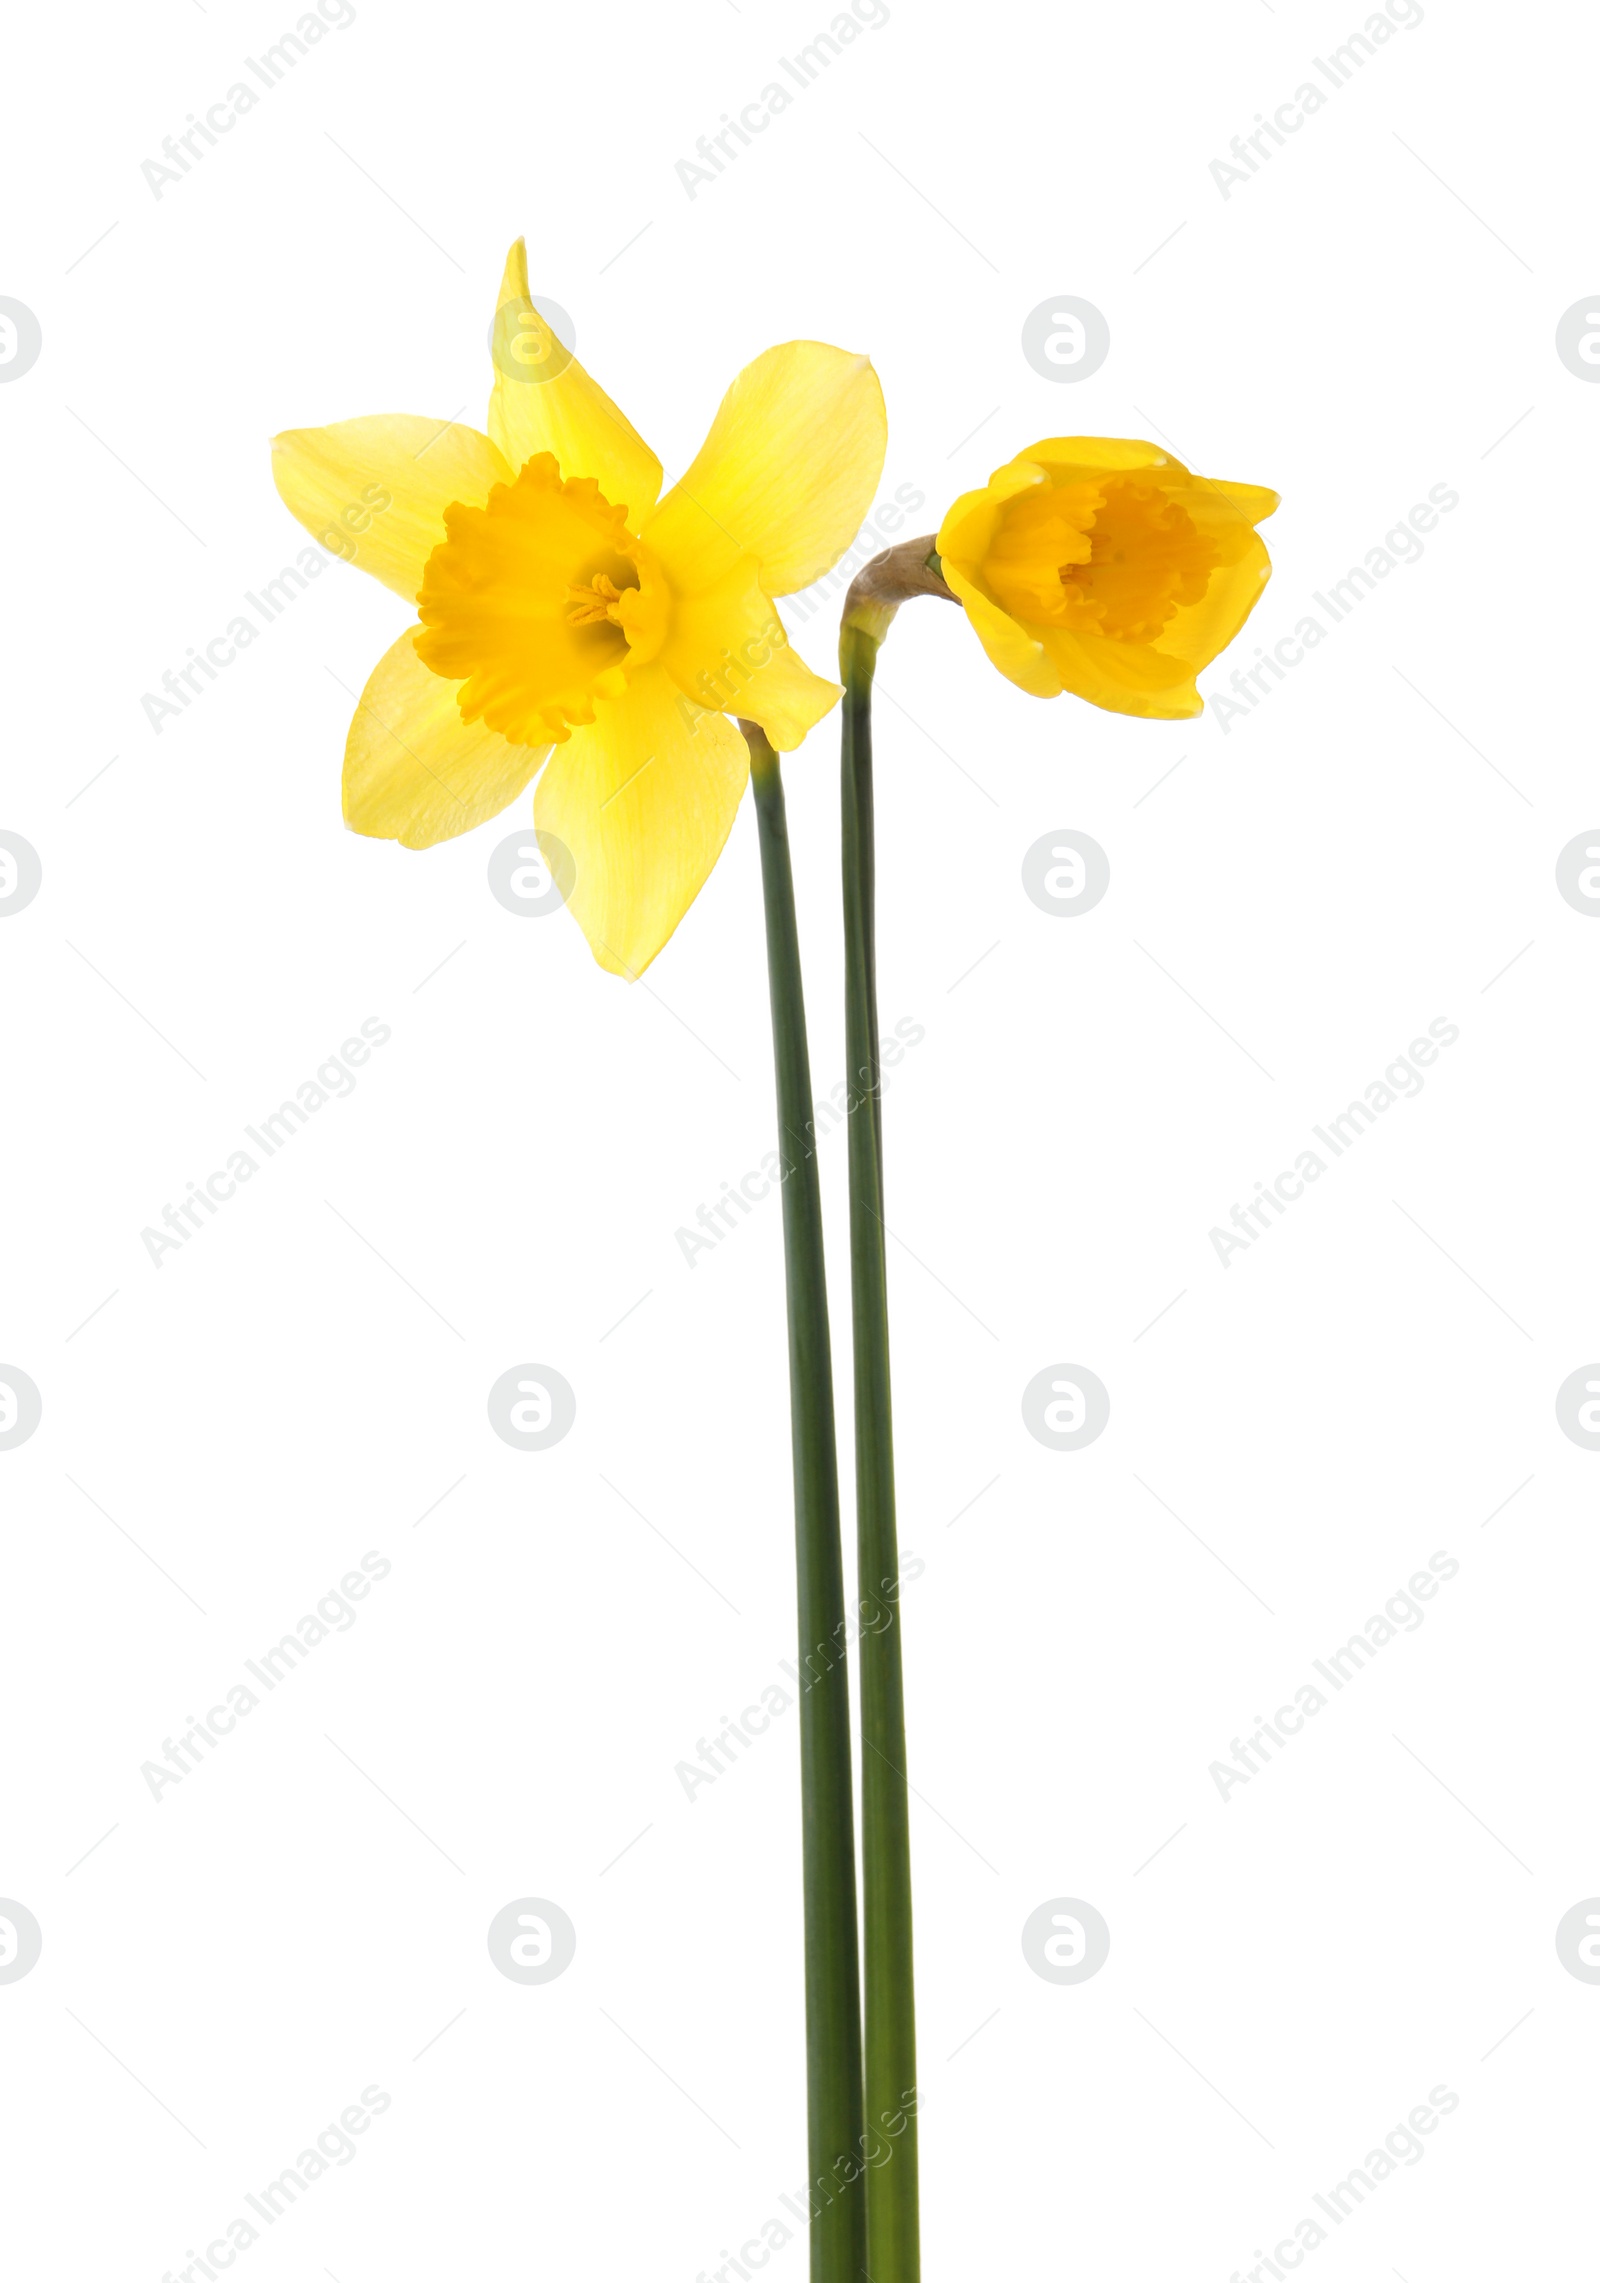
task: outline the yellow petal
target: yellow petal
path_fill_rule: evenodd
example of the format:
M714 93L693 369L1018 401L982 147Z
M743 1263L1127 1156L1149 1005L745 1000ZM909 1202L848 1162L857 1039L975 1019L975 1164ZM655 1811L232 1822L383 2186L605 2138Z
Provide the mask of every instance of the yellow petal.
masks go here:
M1040 640L997 606L955 564L942 557L946 582L956 595L991 662L1007 677L1030 695L1050 698L1062 692L1062 678Z
M1163 485L1188 505L1191 493L1208 494L1216 505L1252 526L1269 517L1280 504L1280 495L1267 488L1206 477L1187 469L1183 462L1163 448L1144 440L1075 437L1042 440L991 478L990 493L998 501L1015 488L1013 472L1032 465L1047 470L1058 483L1080 481L1108 473L1159 472Z
M882 470L887 430L881 387L868 358L807 340L773 348L746 367L729 390L693 463L643 530L678 593L699 592L727 577L741 553L755 559L764 591L778 596L805 587L832 566L860 528Z
M974 571L987 555L1000 524L1003 509L1008 501L1024 492L1045 485L1049 480L1043 468L1023 458L995 471L987 487L960 495L946 512L936 537L936 549L942 560L948 560Z
M1271 561L1263 541L1252 531L1234 560L1224 562L1212 575L1201 601L1179 609L1159 637L1158 649L1183 660L1193 672L1210 664L1235 638L1263 593L1271 573Z
M1193 666L1152 646L1054 627L1040 630L1042 644L1066 691L1105 710L1146 718L1189 719L1202 711L1203 703L1195 686Z
M698 707L720 710L758 722L778 751L793 750L842 695L839 684L817 677L791 647L778 612L761 587L753 561L741 557L727 578L702 593L678 598L660 659L681 692Z
M367 571L410 602L416 600L428 555L445 539L444 510L455 501L480 504L493 484L509 480L511 472L488 438L471 429L414 416L380 414L318 428L287 431L272 439L274 481L286 505L323 548Z
M609 504L626 506L633 530L655 505L663 476L660 462L617 407L555 335L530 298L524 241L518 238L507 256L492 336L495 376L488 416L489 435L514 472L537 452L548 451L556 458L563 478L593 477Z
M1113 472L1129 472L1149 467L1169 469L1181 477L1188 473L1183 463L1160 446L1144 440L1074 437L1047 439L1029 446L1024 459L1071 479Z
M736 713L759 724L776 750L787 752L798 747L810 729L826 716L843 694L842 685L816 675L786 642L753 676L739 697Z
M597 700L594 726L576 728L554 755L535 792L536 826L563 841L575 861L575 882L567 900L602 968L633 980L649 966L697 895L726 840L748 777L748 749L741 734L720 713L697 713L659 664L632 675L624 697Z
M382 657L365 686L347 736L343 782L343 814L351 829L372 837L395 839L412 849L429 847L467 831L501 812L530 782L550 749L517 747L481 723L464 724L456 704L458 685L429 671L415 654L412 630L401 636Z
M1000 523L1002 503L987 488L960 494L947 511L936 533L935 547L946 570L947 584L949 567L953 565L973 574L987 555Z
M1252 526L1271 516L1280 504L1280 495L1268 488L1213 479L1195 477L1195 483L1220 494L1236 508Z

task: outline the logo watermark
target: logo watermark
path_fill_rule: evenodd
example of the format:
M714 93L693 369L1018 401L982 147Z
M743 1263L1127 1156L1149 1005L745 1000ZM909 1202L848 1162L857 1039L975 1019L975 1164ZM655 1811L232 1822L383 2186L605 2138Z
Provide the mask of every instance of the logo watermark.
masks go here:
M42 1416L42 1399L39 1388L29 1375L15 1364L0 1364L0 1453L15 1448L27 1441L39 1426Z
M15 916L32 904L42 883L42 863L34 846L21 835L0 829L0 919Z
M17 380L27 373L37 361L42 349L42 331L38 318L27 305L10 297L0 296L0 383Z
M1034 842L1023 857L1021 876L1025 893L1036 907L1053 917L1079 917L1094 909L1104 897L1110 884L1110 861L1103 847L1088 834L1062 827Z
M1058 1897L1039 1904L1024 1924L1021 1940L1023 1953L1033 1971L1042 1978L1060 1984L1077 1984L1092 1978L1106 1962L1110 1947L1110 1929L1096 1906L1076 1898Z
M558 1904L543 1898L525 1897L508 1902L494 1915L487 1933L488 1954L498 1971L510 1980L529 1986L555 1979L566 1970L575 1955L577 1936L572 1920Z
M569 1382L549 1365L529 1363L513 1367L499 1376L488 1393L487 1410L491 1426L502 1441L518 1451L541 1451L561 1441L576 1421L576 1396Z
M42 1932L38 1920L27 1906L11 1898L0 1897L0 1984L15 1982L25 1977L37 1963L42 1951Z
M1025 360L1039 376L1053 382L1079 382L1099 371L1109 353L1111 339L1108 321L1094 304L1073 295L1057 295L1039 304L1024 321L1020 340Z
M1034 1376L1023 1390L1022 1415L1031 1436L1050 1450L1077 1451L1097 1439L1109 1421L1110 1402L1108 1390L1096 1374L1080 1364L1064 1363L1048 1367Z

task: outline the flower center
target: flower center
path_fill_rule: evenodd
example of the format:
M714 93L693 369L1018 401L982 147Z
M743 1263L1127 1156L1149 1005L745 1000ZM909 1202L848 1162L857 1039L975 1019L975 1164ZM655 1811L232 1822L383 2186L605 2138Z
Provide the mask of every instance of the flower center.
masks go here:
M414 639L418 655L432 671L462 684L457 700L464 721L482 720L518 745L538 745L567 739L571 726L594 722L594 700L622 695L629 671L656 655L665 633L668 601L664 583L651 555L626 528L626 509L609 504L592 478L563 479L552 454L533 455L510 484L496 484L481 508L456 502L445 511L446 539L429 557L417 606L423 630Z
M1178 610L1199 602L1224 555L1215 541L1199 530L1183 506L1155 483L1116 476L1029 492L1010 504L983 567L997 599L1017 619L1125 641L1155 641Z
M574 584L568 586L566 615L569 625L580 626L608 622L621 625L618 609L621 597L618 589L606 573L596 571L587 587Z

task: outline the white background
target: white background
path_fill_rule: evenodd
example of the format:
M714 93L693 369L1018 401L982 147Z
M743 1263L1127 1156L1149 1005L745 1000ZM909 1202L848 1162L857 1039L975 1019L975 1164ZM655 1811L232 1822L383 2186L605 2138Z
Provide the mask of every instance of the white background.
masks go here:
M337 780L350 698L405 616L385 589L334 565L159 737L140 703L304 545L269 481L273 430L386 410L481 422L504 248L525 229L534 287L573 314L581 354L676 473L741 364L792 336L871 350L891 412L885 480L945 504L1040 435L1153 435L1208 473L1278 488L1273 583L1215 690L1441 484L1460 506L1241 723L1145 724L1013 691L943 604L906 610L883 655L879 712L882 1014L923 1026L885 1101L902 1538L926 1568L906 1592L929 2283L983 2273L1227 2283L1441 2084L1460 2105L1306 2264L1319 2277L1434 2283L1556 2270L1592 2213L1597 1991L1562 1970L1553 1929L1600 1881L1594 1766L1597 1459L1557 1429L1555 1388L1594 1356L1595 925L1556 895L1556 853L1598 820L1592 717L1596 390L1557 361L1556 321L1593 287L1591 37L1572 14L1435 1L1226 199L1208 170L1364 19L1333 0L890 11L693 199L674 169L830 19L795 0L579 8L358 6L205 160L156 199L139 168L295 20L261 0L164 0L12 21L3 291L38 313L44 353L0 398L7 506L4 826L40 851L43 890L1 929L7 1172L0 1353L42 1389L42 1427L0 1460L5 1798L0 1887L43 1926L40 1964L0 1992L9 2266L31 2277L160 2283L371 2084L392 2106L242 2259L252 2280L715 2274L804 2175L796 1714L690 1803L674 1770L795 1653L778 1205L687 1265L674 1232L773 1146L772 1082L753 815L644 985L602 975L570 920L511 917L484 884L511 817L423 857L343 833ZM842 1075L835 724L787 764L818 1091ZM370 1016L393 1030L360 1079L159 1269L140 1235ZM372 1548L393 1568L339 1632L158 1803L139 1770ZM1266 1770L1223 1800L1208 1769L1440 1549L1460 1574ZM1207 1234L1441 1016L1460 1038L1319 1184L1224 1268ZM538 1989L494 1971L487 1922L520 1895L554 1898L578 1928L575 1964ZM1103 843L1112 887L1094 914L1054 919L1022 895L1023 852L1062 826ZM576 1428L538 1457L490 1434L489 1383L536 1358L576 1389ZM1067 292L1107 314L1111 355L1077 386L1038 377L1019 349L1028 312ZM1105 1380L1110 1428L1070 1457L1028 1437L1020 1390L1063 1359ZM1029 1971L1022 1922L1063 1894L1105 1913L1110 1962L1074 1989ZM823 1160L845 1397L843 1138ZM811 664L829 670L832 611L793 623Z

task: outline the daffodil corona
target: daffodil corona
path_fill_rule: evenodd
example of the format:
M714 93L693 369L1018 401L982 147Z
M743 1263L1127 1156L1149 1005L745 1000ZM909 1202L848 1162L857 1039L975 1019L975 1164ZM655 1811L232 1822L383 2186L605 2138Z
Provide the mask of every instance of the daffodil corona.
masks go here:
M370 674L347 735L343 815L355 831L422 849L469 830L507 808L537 776L533 817L574 859L569 903L603 968L634 978L655 958L700 889L726 840L749 774L749 748L728 713L756 722L777 751L793 750L840 695L790 649L772 598L805 587L831 566L858 530L881 471L887 433L881 392L868 358L810 341L770 349L735 379L694 462L663 499L661 463L608 396L556 339L530 299L522 241L508 255L494 334L496 368L487 431L390 414L286 433L274 439L274 474L283 500L311 533L350 532L343 553L416 607L417 617ZM372 514L357 503L386 494L391 504Z
M1234 639L1267 583L1271 562L1255 527L1278 506L1278 495L1264 488L1198 477L1155 444L1121 439L1063 438L1035 443L950 507L935 540L942 575L994 665L1021 689L1043 698L1069 692L1107 710L1154 718L1188 718L1203 708L1194 677Z

